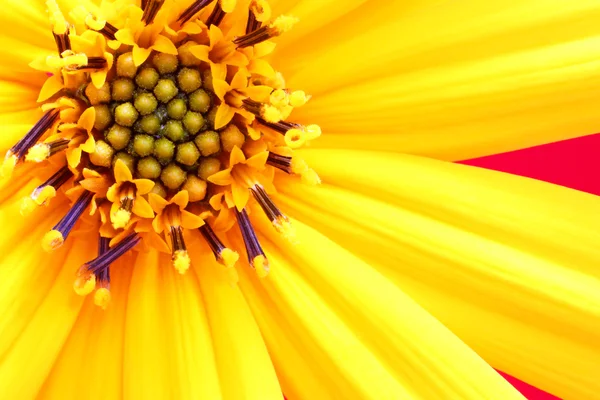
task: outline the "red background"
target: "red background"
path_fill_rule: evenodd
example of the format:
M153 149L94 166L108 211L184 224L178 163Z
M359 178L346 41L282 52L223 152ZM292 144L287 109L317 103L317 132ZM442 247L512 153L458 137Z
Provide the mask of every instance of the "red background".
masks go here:
M595 194L600 196L600 182L597 178L596 173L600 167L600 157L597 156L597 152L600 147L600 134L564 141L513 152L466 161L464 163L533 178ZM557 398L510 377L506 378L530 400L553 400Z

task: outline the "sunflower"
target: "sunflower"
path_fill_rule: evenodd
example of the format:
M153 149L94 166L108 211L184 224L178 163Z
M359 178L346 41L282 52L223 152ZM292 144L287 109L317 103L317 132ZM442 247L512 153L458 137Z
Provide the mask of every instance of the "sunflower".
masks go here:
M600 398L600 279L599 204L594 196L536 181L450 162L598 132L600 8L596 0L421 1L335 0L141 0L7 0L3 3L0 117L4 157L0 217L6 229L0 248L4 254L0 276L0 392L6 398L282 399L282 392L290 399L522 399L493 367L564 398Z

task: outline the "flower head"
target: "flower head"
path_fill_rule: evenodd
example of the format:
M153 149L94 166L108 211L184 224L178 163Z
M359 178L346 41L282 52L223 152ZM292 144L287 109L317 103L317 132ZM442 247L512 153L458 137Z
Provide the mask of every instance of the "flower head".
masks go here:
M422 157L452 160L493 153L597 131L597 2L485 2L392 2L358 1L172 0L7 0L2 14L4 67L0 68L2 144L6 154L1 170L0 220L9 230L0 243L5 258L1 270L0 392L9 398L47 397L260 399L301 398L450 398L510 400L520 397L488 363L565 397L591 398L600 391L596 374L600 288L595 275L598 215L592 200L560 189ZM31 251L31 240L41 243L42 252ZM552 360L541 369L539 358Z

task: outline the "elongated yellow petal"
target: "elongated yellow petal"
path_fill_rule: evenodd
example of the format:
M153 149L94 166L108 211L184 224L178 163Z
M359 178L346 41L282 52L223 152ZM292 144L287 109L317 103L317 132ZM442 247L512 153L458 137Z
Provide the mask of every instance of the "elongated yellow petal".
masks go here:
M536 386L565 398L598 398L600 389L596 375L600 362L600 276L599 269L600 249L600 204L596 197L545 183L491 171L414 157L389 154L330 150L325 161L323 151L305 151L303 157L318 170L323 179L342 188L325 185L317 189L294 185L294 194L300 201L286 197L277 200L284 208L367 260L373 263L496 367Z
M281 399L281 392L275 371L258 327L238 287L230 284L222 266L209 258L210 250L204 246L200 247L200 243L190 244L192 258L197 261L195 268L206 303L207 314L213 340L217 365L224 399L237 399L258 400Z
M2 355L2 361L0 365L0 391L8 398L34 398L42 386L54 363L76 320L83 299L72 292L73 276L73 271L84 262L89 252L89 248L84 241L74 241L71 250L68 246L58 251L68 255L65 265L61 265L62 257L59 256L56 264L50 263L40 257L42 253L37 253L38 257L30 264L21 265L27 273L27 267L34 267L38 269L43 264L53 272L56 278L43 300L31 315L23 329ZM22 304L28 309L27 300L29 299L20 292L14 304L7 309L13 309ZM23 317L17 313L12 320L17 323ZM8 286L3 292L11 290ZM4 281L4 285L11 281ZM31 275L25 277L31 279ZM8 340L3 336L2 340ZM2 343L3 347L8 343Z
M154 398L209 399L219 399L221 396L210 331L207 321L203 302L197 281L186 276L181 276L172 268L163 268L171 263L170 259L164 255L159 256L155 250L138 254L128 297L128 305L126 318L123 389L125 399Z
M390 282L372 268L316 231L294 220L300 244L292 245L274 233L267 220L254 221L275 243L265 243L272 265L270 276L258 281L276 305L275 309L303 339L302 344L314 364L322 365L330 376L330 390L339 398L367 398L372 399L414 397L420 398L503 399L522 398L497 373L451 333ZM293 366L277 365L290 373ZM294 378L302 382L302 376Z
M416 2L392 1L389 5L376 7L369 1L348 15L284 48L277 56L289 87L301 87L314 96L305 107L297 110L295 117L305 123L317 121L327 134L314 146L389 150L454 160L492 154L597 132L599 127L594 106L600 99L600 65L595 50L600 44L600 28L596 22L600 14L600 5L595 1L560 2L541 0L490 2L469 0L455 2L421 1Z
M111 279L114 283L111 287L110 292L112 297L110 305L105 311L93 303L93 295L88 296L75 325L42 389L39 398L49 400L59 398L113 399L121 398L122 392L123 362L123 341L125 325L125 314L127 306L127 299L132 272L131 262L127 263L123 260L117 260L111 269Z

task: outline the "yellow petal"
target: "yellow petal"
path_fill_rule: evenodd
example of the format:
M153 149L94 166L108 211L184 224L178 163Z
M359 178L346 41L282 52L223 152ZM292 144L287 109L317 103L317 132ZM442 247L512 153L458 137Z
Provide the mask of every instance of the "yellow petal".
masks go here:
M155 50L159 52L173 55L177 55L178 53L177 49L171 40L161 35L158 35L152 47L154 51Z
M8 324L9 330L3 330L1 347L4 361L0 364L0 391L9 398L34 398L42 386L71 330L81 306L82 298L73 292L73 272L88 258L90 249L85 241L79 241L70 246L66 246L58 250L63 256L59 254L55 262L49 261L39 252L23 251L20 255L32 253L36 257L13 263L12 277L22 286L6 286L1 292L11 297L17 294L13 301L2 306L6 313L2 319L3 324ZM39 289L39 285L43 285L47 288L43 299L36 307L32 308L30 296L23 296L24 290L31 294ZM42 264L53 273L46 277L35 278ZM3 285L11 285L11 280L2 279ZM67 254L69 255L63 266L62 258ZM17 335L13 336L16 327L21 328ZM29 316L25 317L23 311L28 312ZM48 286L43 282L51 282Z
M282 323L292 327L290 334L304 350L317 375L327 372L331 395L323 398L362 398L367 399L424 398L461 399L521 399L517 392L456 337L375 270L317 232L294 220L301 243L296 246L286 243L276 235L269 235L272 245L267 243L266 248L272 262L271 274L264 280L245 273L240 282L248 297L259 296L264 305L257 315L263 312L280 319ZM283 364L275 364L293 390L301 393L304 376L294 375L295 366ZM277 343L268 343L270 349L276 349ZM266 228L269 223L264 221L258 225ZM307 398L307 392L297 398ZM255 289L250 291L248 281ZM284 383L284 392L289 388Z
M175 204L179 206L180 209L184 209L187 205L189 201L189 194L187 190L180 190L170 201L171 204Z
M303 202L286 197L276 199L282 208L314 226L364 259L381 266L381 270L457 334L495 367L561 397L570 398L595 398L600 391L595 373L600 359L600 317L600 273L597 268L599 244L600 206L596 197L545 183L486 170L408 156L377 153L305 151L302 156L318 170L325 182L330 182L343 189L326 185L316 188L293 185L294 195ZM292 186L282 188L286 193Z
M149 193L148 196L149 203L153 209L156 213L160 213L169 203L169 202L160 196L154 193Z
M153 188L155 184L154 181L147 179L136 179L131 181L136 185L136 187L138 196L139 195L144 195L150 192Z
M218 172L208 177L208 181L217 185L223 186L228 185L232 183L231 171L230 169L226 169Z
M117 183L126 182L130 182L133 178L131 172L124 162L122 160L118 159L115 164L114 167L114 173L115 179Z
M185 210L181 210L181 226L186 229L195 229L203 225L204 224L204 220L199 216Z
M260 170L264 169L265 166L269 155L269 152L265 151L263 151L257 154L256 154L248 159L246 162L247 165L255 169Z
M164 255L159 257L154 250L139 254L134 268L128 299L124 345L123 372L123 394L126 399L149 398L212 399L221 399L220 387L209 326L207 322L203 299L200 293L197 280L187 275L181 276L171 268L163 268L170 263L169 256Z
M127 29L120 29L120 30L116 32L115 36L118 41L122 43L127 45L134 46L136 43L134 35L131 29L125 28Z
M600 5L592 0L569 2L522 1L486 2L468 0L453 2L397 2L389 7L373 7L369 2L356 10L358 25L343 18L289 46L277 55L286 63L281 67L290 87L301 88L314 95L313 101L295 115L305 123L318 122L327 133L315 146L397 151L451 160L475 157L598 132L595 104L600 101L600 80L597 73L600 64L593 49L600 45L600 28L597 23ZM389 40L400 36L404 40ZM339 62L349 58L353 62Z
M127 300L132 272L132 268L126 263L131 257L124 258L113 263L111 270L111 279L113 283L110 289L112 300L106 311L101 309L93 303L91 296L85 302L75 325L48 377L40 394L39 399L74 398L81 398L99 400L110 398L120 398L122 394L123 358L123 340L115 340L124 336ZM90 376L102 376L102 379L90 379Z
M226 103L221 103L218 108L215 118L215 129L219 129L223 127L229 123L232 119L236 111Z
M137 196L135 200L132 208L132 212L137 215L143 218L154 218L154 213L153 209L150 205L146 199L141 196Z
M55 75L53 75L46 80L40 91L37 101L41 102L45 101L49 99L57 93L63 88L63 84L61 80Z
M137 67L141 65L147 60L150 55L152 51L152 49L143 48L136 45L135 45L132 52L133 56L134 63Z
M231 184L231 189L234 203L239 212L245 207L248 202L250 194L249 189L245 186L239 184L235 182Z
M194 245L191 250L192 258L200 261L196 266L195 271L198 276L203 296L207 300L205 304L214 344L217 365L221 382L235 382L235 384L226 384L222 385L224 399L239 399L258 400L281 399L282 395L272 362L258 327L242 294L237 286L232 287L226 277L222 266L207 257L210 252L206 247L200 249Z

